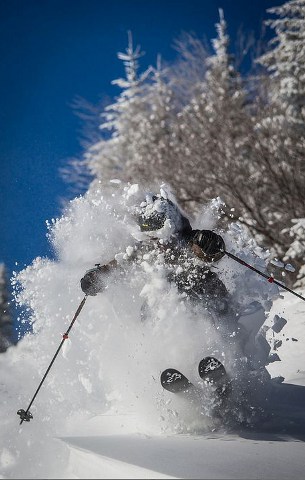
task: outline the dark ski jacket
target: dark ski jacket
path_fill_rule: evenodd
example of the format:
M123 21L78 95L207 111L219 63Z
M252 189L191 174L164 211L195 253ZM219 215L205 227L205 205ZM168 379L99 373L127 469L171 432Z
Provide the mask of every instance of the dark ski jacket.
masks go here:
M228 292L224 284L213 269L213 265L223 256L225 247L221 236L209 230L197 230L187 229L183 232L173 236L167 243L151 237L148 241L136 243L133 254L129 257L129 261L141 263L145 255L149 255L151 264L163 264L168 281L175 284L179 293L192 302L200 304L215 311L220 315L228 313L230 300ZM113 260L105 265L98 265L87 272L81 280L81 288L86 295L95 295L104 290L106 277L116 269L125 267L122 263Z

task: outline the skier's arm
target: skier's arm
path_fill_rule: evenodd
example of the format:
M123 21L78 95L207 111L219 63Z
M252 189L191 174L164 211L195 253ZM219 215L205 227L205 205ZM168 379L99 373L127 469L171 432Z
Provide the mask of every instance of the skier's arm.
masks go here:
M200 258L207 262L211 262L218 261L224 255L225 249L225 244L223 239L221 236L210 230L194 230L191 239L191 247L194 253Z
M107 275L117 267L117 262L115 259L105 265L96 264L96 267L86 272L84 276L80 282L82 291L87 295L94 296L98 293L104 290L105 286L104 280Z

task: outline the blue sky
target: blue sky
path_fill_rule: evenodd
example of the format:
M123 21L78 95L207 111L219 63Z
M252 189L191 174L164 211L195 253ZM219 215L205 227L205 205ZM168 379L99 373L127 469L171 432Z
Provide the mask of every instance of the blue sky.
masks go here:
M246 32L253 31L258 36L261 28L262 20L268 18L266 9L284 2L271 0L254 0L250 3L245 0L28 0L0 0L0 153L1 163L0 194L1 216L0 260L6 263L9 273L14 269L18 271L38 256L52 256L46 236L46 221L61 215L61 198L71 198L69 187L60 177L59 168L65 165L68 158L80 155L80 121L75 115L71 106L76 97L80 96L95 104L105 96L113 97L119 93L116 87L111 86L111 81L123 75L123 65L117 58L117 51L124 51L127 45L127 30L133 31L134 43L141 45L146 54L143 60L143 67L154 63L159 52L165 60L173 60L176 55L172 41L185 31L212 39L215 35L215 24L218 20L218 7L223 8L233 42L238 29L241 24Z

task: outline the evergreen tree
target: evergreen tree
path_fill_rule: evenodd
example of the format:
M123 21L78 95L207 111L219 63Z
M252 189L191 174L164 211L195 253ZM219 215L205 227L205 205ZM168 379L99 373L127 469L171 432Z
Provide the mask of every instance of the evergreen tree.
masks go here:
M266 54L259 58L258 62L265 68L268 76L263 96L263 101L256 113L255 141L253 145L258 161L258 169L264 188L263 196L265 205L261 215L264 222L269 231L269 237L265 235L265 243L275 249L276 256L283 256L289 248L291 240L287 232L292 218L303 218L305 206L305 126L304 122L305 104L305 0L293 0L268 11L280 17L268 22L275 31L275 35ZM302 264L297 262L297 269Z
M142 98L143 105L144 107L141 114L141 121L138 125L138 135L133 144L133 153L126 165L129 177L134 181L157 182L166 181L172 178L173 172L172 168L174 151L173 146L174 141L173 130L173 126L176 120L176 109L175 96L167 77L167 69L162 69L160 56L157 62L157 68L153 68L150 82L147 83L145 93Z
M7 282L5 265L2 262L0 265L0 353L4 353L12 343L12 320L9 309L9 297L7 285Z
M214 54L206 58L206 74L196 94L180 114L179 130L182 141L178 154L179 164L188 174L188 183L184 189L185 200L196 200L200 203L219 195L232 207L240 206L241 202L247 205L249 193L241 182L242 175L249 179L250 158L251 152L249 141L249 132L251 132L251 118L246 109L246 95L241 77L234 67L234 59L229 50L229 37L226 31L226 23L221 9L220 20L216 25L218 36L213 41Z
M270 75L270 81L269 100L279 115L283 116L280 121L300 127L304 131L305 105L305 0L291 0L284 5L267 10L272 14L276 14L279 18L267 22L275 31L275 36L269 45L273 47L266 54L259 58L258 62L265 67L266 67Z
M125 53L119 53L118 58L124 62L126 78L121 78L113 81L112 83L119 86L122 90L120 95L113 104L107 106L102 116L105 121L100 125L100 129L104 132L104 137L89 148L85 155L85 160L88 166L90 172L95 178L103 180L108 180L114 177L126 180L126 165L133 159L134 151L134 146L140 139L139 126L142 122L143 109L145 109L145 105L143 102L143 97L146 87L145 82L151 71L150 67L141 75L138 74L139 65L138 61L144 55L139 46L134 49L131 33L129 31L129 38L128 47Z

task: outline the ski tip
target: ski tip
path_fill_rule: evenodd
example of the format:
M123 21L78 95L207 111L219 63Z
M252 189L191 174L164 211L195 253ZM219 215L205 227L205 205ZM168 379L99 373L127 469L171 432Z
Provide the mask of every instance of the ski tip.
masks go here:
M175 393L186 390L192 386L191 382L185 377L182 373L175 369L170 368L163 371L160 378L161 384L163 388L173 393Z
M217 358L213 357L204 357L200 362L198 366L198 370L200 377L208 382L212 383L216 381L217 382L227 375L225 368L221 362Z

